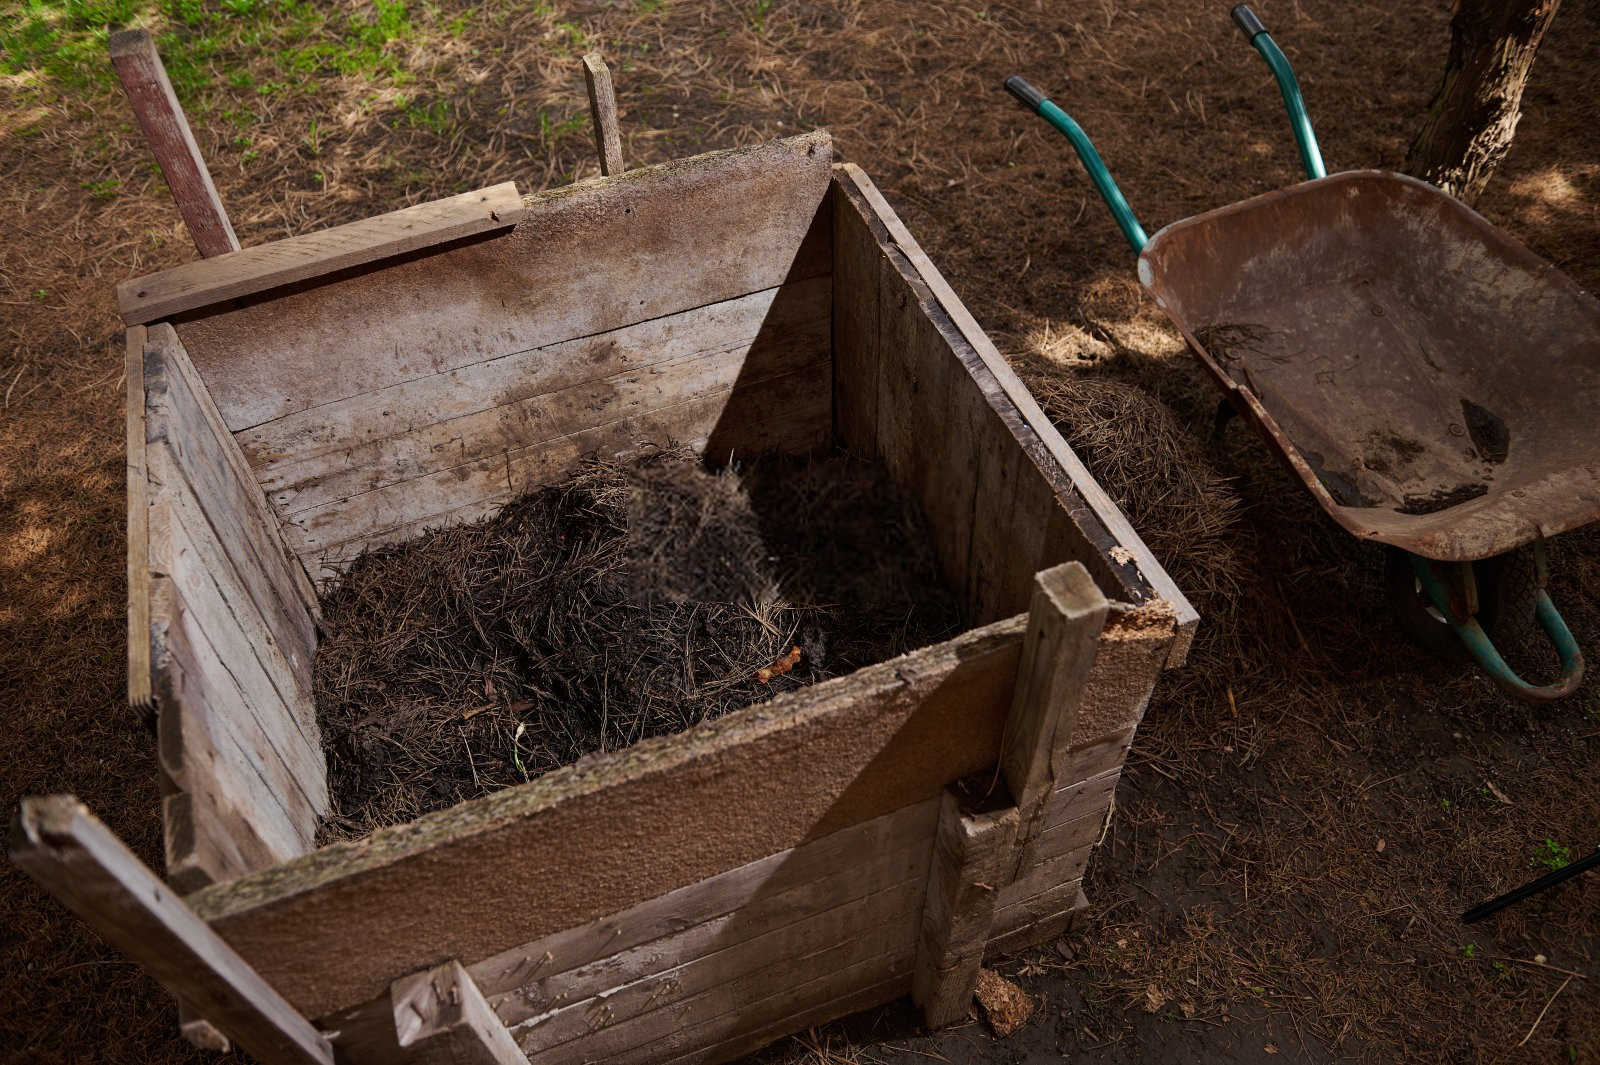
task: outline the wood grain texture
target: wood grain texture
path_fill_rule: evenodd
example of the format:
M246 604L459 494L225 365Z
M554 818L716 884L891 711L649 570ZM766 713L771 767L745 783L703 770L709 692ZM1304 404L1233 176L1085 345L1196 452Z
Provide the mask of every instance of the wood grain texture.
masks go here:
M847 289L835 286L837 320L854 323L836 334L836 392L846 404L838 416L859 435L871 435L871 451L916 495L930 519L935 552L948 582L964 595L968 615L982 622L1010 615L1028 606L1035 572L1068 559L1081 561L1100 585L1124 599L1145 595L1107 553L1116 544L1083 502L973 344L957 325L916 263L895 240L880 200L874 205L844 167L836 169L835 210L843 246L859 250L869 234L876 245L876 278L861 276ZM839 375L869 364L876 376L871 402L851 393ZM870 343L860 331L868 313L877 324Z
M169 326L148 329L141 362L144 494L144 641L149 648L161 767L170 794L163 807L168 871L175 885L188 891L306 853L312 848L318 815L329 809L325 765L311 702L310 675L316 637L304 571L288 558L259 488Z
M1077 927L1089 909L1089 903L1083 892L1081 880L1062 884L1029 900L1024 904L998 911L995 920L995 932L986 951L986 958L1002 958L1051 941Z
M1125 594L1114 596L1134 603L1157 597L1169 603L1177 620L1179 637L1171 647L1171 665L1182 664L1199 616L1125 518L1051 424L1029 392L866 175L853 163L836 166L836 183L863 212L875 217L887 232L888 240L906 256L936 301L985 367L988 377L1006 397L1029 432L1025 444L1041 449L1070 485L1071 498L1063 500L1071 515L1098 554L1105 555L1114 547L1121 546L1132 556L1132 562L1115 562ZM1075 556L1090 566L1090 559Z
M231 430L240 431L314 406L516 352L596 334L829 272L831 226L813 226L828 189L832 141L822 132L645 168L528 197L524 219L500 237L470 240L433 254L349 270L313 286L302 286L179 322L177 327Z
M1038 573L1023 649L1018 682L1008 720L1000 765L1009 790L1029 819L1055 788L1051 765L1058 732L1064 729L1070 735L1075 729L1080 698L1094 661L1097 642L1110 607L1081 564L1073 562Z
M612 1019L628 1015L630 1000L659 1004L736 976L756 960L842 934L834 910L886 890L913 884L919 889L927 867L935 820L932 801L900 810L688 886L624 912L502 954L472 967L505 990L491 999L502 1019L526 1035L531 1049L556 1045L564 1021L603 1005Z
M13 827L9 852L12 860L107 940L161 982L175 996L195 1007L263 1065L333 1065L333 1052L327 1040L200 919L81 804L71 795L24 799Z
M816 916L803 926L776 930L768 935L771 950L739 952L725 979L718 979L721 956L700 961L683 973L689 985L679 990L669 983L654 985L661 992L655 1005L635 995L630 1002L596 1003L582 1015L589 1023L589 1031L574 1030L579 1037L544 1050L529 1046L529 1065L574 1065L597 1060L652 1062L761 1025L764 1021L787 1013L797 989L806 988L807 995L829 999L837 988L861 981L863 969L876 977L913 953L917 908L923 888L919 878L862 897ZM628 1008L642 1005L651 1007L627 1016Z
M398 979L391 985L390 996L399 1053L387 1060L397 1065L528 1065L528 1061L459 961L454 961Z
M132 707L142 709L152 705L153 689L151 674L149 558L148 551L148 492L146 462L146 434L144 374L144 356L146 328L134 325L125 332L125 404L126 442L128 638L128 702Z
M606 176L620 174L624 168L615 94L609 70L599 52L591 52L582 57L582 62L601 173Z
M227 511L237 515L239 540L250 553L254 563L271 579L287 613L296 599L313 619L320 617L320 604L305 571L287 550L282 535L275 535L280 523L259 487L250 464L225 423L210 390L176 332L169 324L161 323L148 328L146 350L146 380L162 375L183 386L171 392L197 430L202 422L217 445L197 457L205 461L203 470L219 504L218 514Z
M994 916L999 882L1010 866L1020 812L1014 806L979 814L963 814L957 794L945 793L927 877L925 900L919 931L912 992L928 1028L944 1027L966 1019Z
M836 192L830 195L833 236L832 285L833 413L835 441L858 455L876 455L879 340L879 274L882 251L868 219L847 197Z
M361 220L240 250L236 244L229 252L120 283L117 288L118 311L129 325L154 322L323 277L347 269L391 259L512 226L524 213L523 201L513 182L507 182Z
M519 944L594 920L715 874L933 797L949 782L994 763L1015 679L1023 626L1016 618L727 716L683 733L594 758L523 785L200 892L191 901L216 928L309 1015L319 1016L372 999L399 974L446 955L471 964ZM397 922L409 930L404 937L389 934ZM307 941L330 947L307 955Z
M499 1017L532 1051L560 1045L555 1036L577 1019L618 1021L735 979L771 958L778 943L791 952L851 934L834 910L890 887L920 884L926 873L940 801L934 798L840 830L821 839L750 862L596 920L517 946L472 965L469 972ZM327 1027L341 1031L341 1045L377 1055L390 1037L390 1000L387 994L355 1008L326 1017Z
M768 448L799 454L825 446L829 435L829 284L817 277L593 336L515 354L313 408L238 434L272 503L285 518L284 533L312 564L337 563L399 529L415 530L483 512L513 495L566 476L586 452L619 457L672 440L698 443L714 462Z
M549 440L435 472L291 515L283 528L289 542L325 574L374 545L408 538L421 531L489 513L504 503L538 487L567 479L587 456L599 455L622 460L656 449L669 441L692 447L714 462L736 455L776 450L802 454L825 444L828 430L827 412L817 400L826 400L829 369L825 362L815 362L796 370L756 382L706 388L693 398L650 409ZM733 367L712 365L708 371L714 378Z
M208 258L239 250L239 244L150 34L141 28L112 33L108 43L111 61L141 128L200 254Z

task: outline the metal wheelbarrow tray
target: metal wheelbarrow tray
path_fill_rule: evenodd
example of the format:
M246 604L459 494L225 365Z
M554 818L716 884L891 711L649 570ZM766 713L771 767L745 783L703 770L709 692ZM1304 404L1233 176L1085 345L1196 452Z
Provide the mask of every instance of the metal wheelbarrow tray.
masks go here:
M1139 279L1238 409L1248 415L1333 519L1356 536L1390 545L1388 587L1399 625L1425 645L1451 654L1465 648L1504 691L1528 701L1548 701L1574 692L1583 674L1582 653L1546 591L1544 539L1600 518L1600 437L1589 424L1600 399L1600 304L1562 273L1447 194L1415 178L1368 169L1328 176L1288 58L1247 5L1240 4L1232 17L1275 74L1309 181L1173 223L1149 239L1082 127L1020 76L1007 79L1005 88L1067 137L1136 255ZM1543 686L1526 683L1503 660L1490 634L1512 635L1536 618L1562 659L1559 679Z
M1600 519L1600 438L1593 421L1600 404L1600 303L1565 276L1458 201L1423 182L1399 174L1356 170L1280 190L1172 224L1153 236L1138 259L1139 278L1240 410L1250 415L1333 519L1352 533L1440 561L1482 560Z

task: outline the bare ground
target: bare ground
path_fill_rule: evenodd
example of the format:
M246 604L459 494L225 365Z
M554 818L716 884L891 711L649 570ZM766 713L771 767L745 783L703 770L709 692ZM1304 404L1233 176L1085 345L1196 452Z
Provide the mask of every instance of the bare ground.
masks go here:
M1210 443L1210 395L1173 334L1131 284L1127 251L1061 141L996 90L1004 74L1024 72L1069 106L1094 136L1148 227L1294 180L1294 157L1268 75L1226 22L1225 5L1012 2L975 4L845 3L660 3L420 8L371 69L315 68L289 83L273 43L234 33L194 62L210 76L186 101L242 240L252 244L514 176L527 189L594 173L575 52L600 46L614 64L629 160L641 164L827 124L842 154L865 166L978 316L1034 381L1108 381L1161 401L1167 414L1133 419L1137 432L1180 443L1185 463L1162 474L1094 462L1208 619L1189 668L1162 681L1118 796L1118 811L1087 885L1094 905L1085 929L1005 967L1045 1004L1022 1031L1001 1043L977 1023L935 1037L918 1034L908 1009L877 1011L779 1045L772 1055L849 1061L1230 1060L1600 1061L1600 878L1592 877L1470 929L1455 921L1462 908L1535 875L1552 842L1578 855L1599 842L1597 686L1553 709L1509 705L1476 678L1407 649L1383 613L1376 556L1334 529L1241 426ZM159 840L152 736L123 703L123 493L120 347L111 294L116 281L193 255L118 99L103 82L67 92L41 76L0 77L0 315L6 346L0 361L0 685L8 723L0 742L4 807L25 793L74 790L152 862ZM160 991L13 871L0 870L0 1056L16 1062L195 1062ZM1255 5L1297 64L1331 167L1398 166L1443 62L1449 6L1276 0ZM1536 67L1515 148L1479 209L1592 289L1600 285L1600 4L1567 0ZM1600 646L1600 539L1590 532L1560 540L1557 593L1583 646ZM1055 410L1086 452L1095 423L1066 399ZM171 52L212 24L172 25ZM1204 551L1182 538L1162 529L1198 530Z

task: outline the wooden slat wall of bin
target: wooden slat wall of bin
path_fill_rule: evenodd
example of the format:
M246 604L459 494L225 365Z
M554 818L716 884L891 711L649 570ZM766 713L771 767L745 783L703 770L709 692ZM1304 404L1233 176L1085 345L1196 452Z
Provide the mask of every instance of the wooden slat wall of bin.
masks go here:
M185 310L135 333L144 414L141 510L148 609L152 695L160 707L172 874L195 911L299 1013L316 1019L352 1065L400 1060L396 1006L440 979L481 1000L529 1063L725 1061L792 1030L914 991L934 1024L959 1016L981 956L1046 938L1071 921L1128 743L1162 664L1179 656L1193 615L1131 532L1112 530L1089 485L1057 460L1064 447L865 176L833 163L826 133L616 175L529 198L517 224ZM719 459L773 447L801 453L838 442L879 458L927 510L941 567L981 626L944 643L374 834L312 852L311 838L327 797L308 693L316 606L302 562L324 578L361 548L487 513L528 487L564 476L585 452L622 455L674 438ZM1010 787L988 814L951 813L948 787L980 771ZM476 1054L509 1055L483 1010L439 1022L439 1048L472 1034Z
M303 854L312 848L318 817L328 810L326 770L311 699L311 671L315 650L315 598L302 567L285 552L266 500L172 328L163 323L144 330L138 377L144 411L143 486L134 502L144 506L140 545L144 570L130 573L130 598L141 602L148 628L129 637L144 640L147 675L131 683L148 690L155 704L163 775L168 876L181 889L190 890Z
M829 187L832 148L825 132L630 172L545 193L533 213L509 233L326 279L322 283L194 316L176 325L284 524L285 536L313 572L326 577L364 547L415 535L426 527L480 517L533 487L563 478L586 452L627 453L645 441L694 443L716 458L777 448L802 452L824 445L829 436L831 226L815 224Z

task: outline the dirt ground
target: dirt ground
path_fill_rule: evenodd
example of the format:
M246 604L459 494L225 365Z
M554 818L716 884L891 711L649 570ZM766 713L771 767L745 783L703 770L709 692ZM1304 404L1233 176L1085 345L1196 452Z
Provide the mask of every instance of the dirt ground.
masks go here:
M74 790L152 862L159 844L153 737L124 703L122 380L113 284L193 255L99 58L108 18L154 25L242 241L256 243L512 177L528 190L595 173L576 55L598 46L613 62L629 162L642 164L827 124L842 155L864 165L974 311L1032 381L1112 384L1142 417L1102 424L1077 390L1051 408L1206 617L1189 666L1162 680L1118 793L1116 815L1086 884L1093 906L1083 929L1001 967L1044 1004L1022 1031L998 1042L980 1022L928 1037L900 1005L785 1041L769 1056L830 1061L1600 1061L1600 877L1592 877L1468 928L1458 912L1599 843L1600 682L1552 709L1513 706L1458 666L1426 660L1403 644L1382 607L1379 556L1333 528L1242 425L1210 440L1212 397L1176 337L1131 283L1129 253L1061 140L997 90L1005 74L1024 72L1069 107L1092 133L1147 228L1295 180L1295 157L1269 76L1226 20L1226 3L1024 0L980 4L711 2L348 4L2 0L0 13L0 465L0 808L28 793ZM23 1062L191 1062L205 1059L175 1036L173 1010L157 988L7 866L0 873L0 1060ZM1263 0L1255 5L1297 65L1330 168L1399 165L1444 61L1449 5ZM1479 209L1594 291L1600 284L1600 2L1566 0L1537 63L1515 147ZM1582 646L1600 648L1600 535L1560 538L1554 590ZM1146 470L1094 442L1103 433L1179 443L1184 463Z

